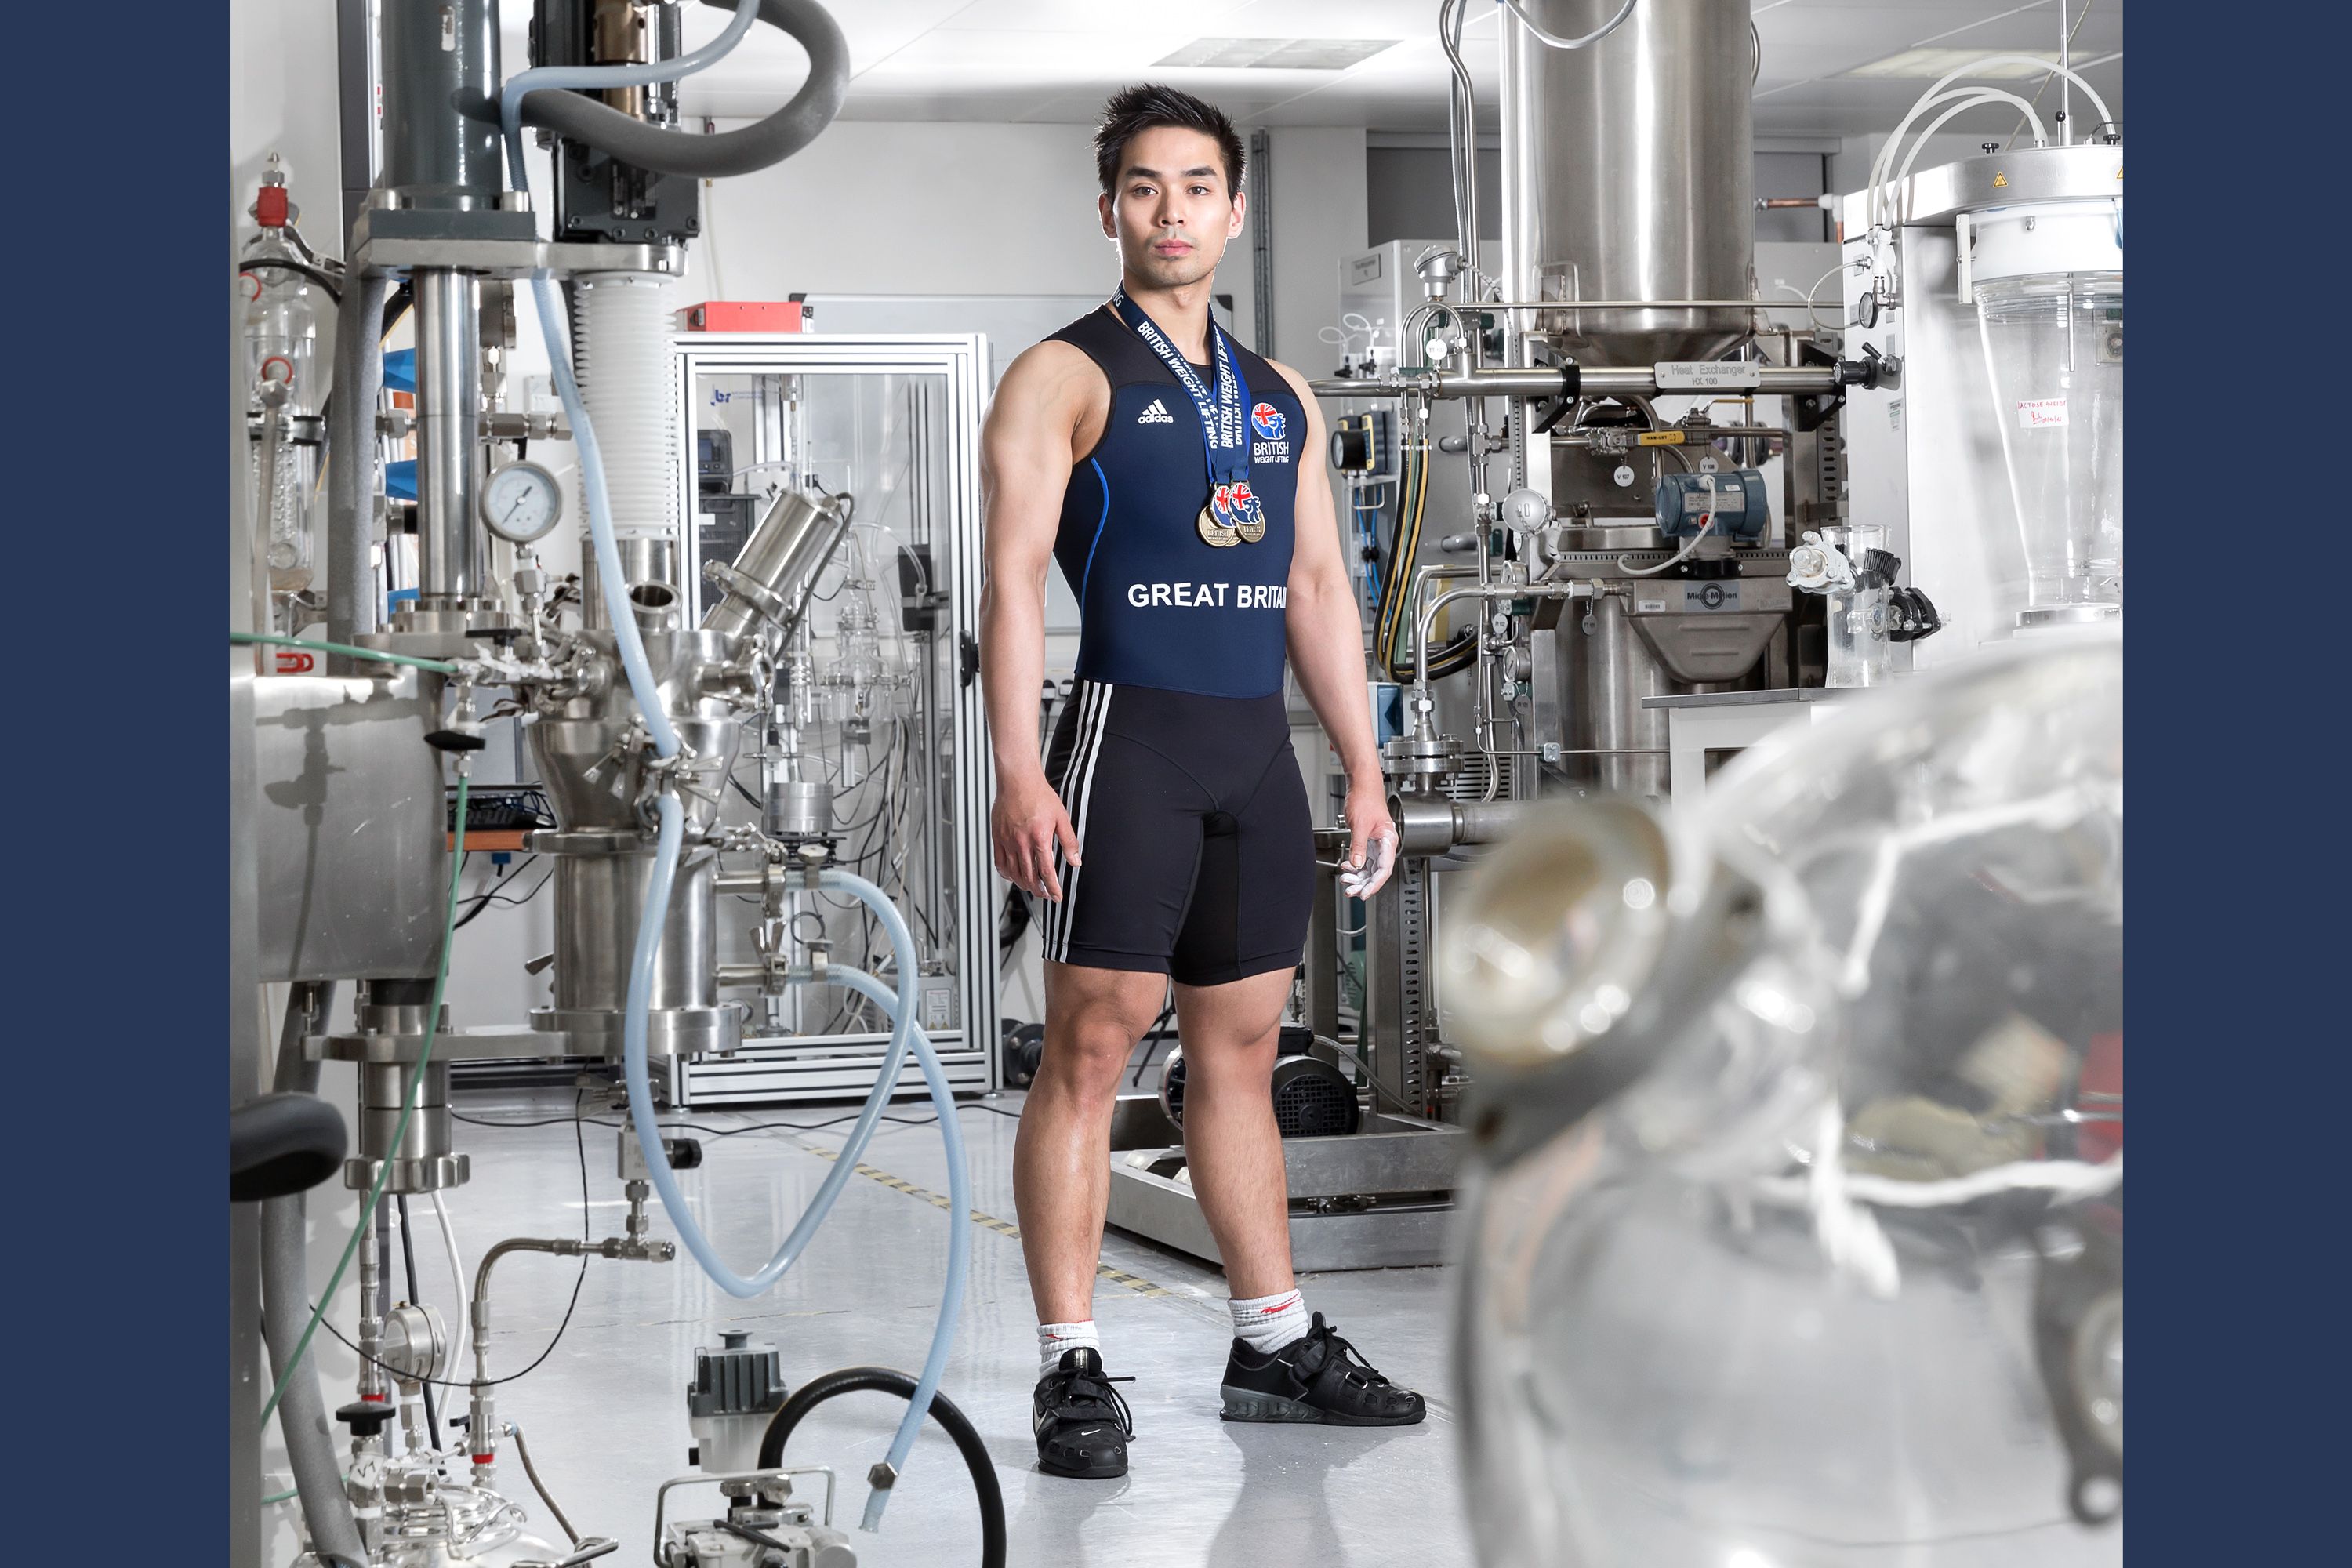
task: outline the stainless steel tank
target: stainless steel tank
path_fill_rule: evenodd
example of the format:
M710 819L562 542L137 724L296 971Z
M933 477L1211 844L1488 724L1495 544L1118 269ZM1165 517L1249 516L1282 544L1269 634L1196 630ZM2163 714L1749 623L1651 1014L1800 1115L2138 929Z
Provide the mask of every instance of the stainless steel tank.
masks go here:
M1588 48L1570 51L1545 47L1504 14L1501 111L1505 286L1514 299L1559 298L1595 300L1747 300L1753 296L1752 92L1755 58L1748 0L1642 0L1617 31ZM1739 308L1569 310L1538 319L1538 327L1589 363L1622 366L1720 358L1749 334L1749 312ZM1528 0L1528 10L1551 33L1579 37L1595 31L1620 9L1620 0Z
M570 1034L576 1054L620 1055L627 976L653 847L638 817L646 751L635 732L638 710L622 674L612 633L589 632L583 637L600 656L604 674L530 726L535 758L561 827L531 836L531 851L554 856L555 940L552 1005L530 1015L533 1028ZM743 644L721 634L698 631L646 636L646 655L675 730L694 758L681 772L689 844L682 856L654 971L648 1032L650 1056L731 1050L740 1039L741 1011L719 1002L717 979L715 851L692 842L712 824L740 745L740 711L748 693L735 667Z

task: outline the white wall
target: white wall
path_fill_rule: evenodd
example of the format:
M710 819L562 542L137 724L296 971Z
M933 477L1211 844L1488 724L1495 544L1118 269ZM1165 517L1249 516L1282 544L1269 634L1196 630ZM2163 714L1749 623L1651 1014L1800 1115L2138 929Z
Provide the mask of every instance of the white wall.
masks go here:
M1297 128L1272 132L1275 338L1272 356L1311 376L1327 367L1332 350L1317 340L1318 330L1338 319L1339 258L1365 247L1367 229L1366 132L1360 128Z
M1117 279L1115 247L1099 232L1095 174L1087 128L1079 125L859 121L838 121L804 152L780 166L706 188L707 236L694 249L677 298L782 299L793 292L949 294L1107 293ZM1273 132L1276 355L1305 368L1321 363L1315 331L1335 318L1339 258L1362 247L1365 226L1364 132L1359 129L1302 128ZM1253 216L1226 252L1216 291L1233 295L1237 335L1255 349L1252 262Z

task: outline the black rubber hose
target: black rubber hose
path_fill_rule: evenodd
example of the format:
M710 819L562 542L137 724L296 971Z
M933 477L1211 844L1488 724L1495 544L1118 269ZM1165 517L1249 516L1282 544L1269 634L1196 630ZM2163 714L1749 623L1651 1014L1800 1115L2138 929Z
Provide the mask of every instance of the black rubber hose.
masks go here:
M842 1394L861 1391L885 1392L911 1401L919 1382L913 1375L892 1369L870 1366L842 1369L819 1376L797 1391L770 1421L759 1449L758 1468L779 1468L785 1443L799 1423L819 1405ZM941 1392L934 1392L929 1415L952 1437L973 1479L981 1511L983 1537L982 1568L1003 1568L1006 1561L1006 1527L1003 1500L992 1463L979 1435L961 1410Z
M341 281L320 268L287 259L257 258L241 260L237 265L240 273L273 269L290 272L300 276L325 292L331 300L340 305L341 297Z
M760 19L797 39L809 56L810 72L799 91L775 113L743 129L712 135L693 134L649 125L580 91L551 89L531 92L522 100L522 123L551 130L560 136L598 149L624 163L652 172L709 178L745 174L777 163L805 147L833 121L843 104L849 79L849 58L845 38L828 13L813 0L760 0ZM739 8L734 0L704 0L705 4L731 14Z

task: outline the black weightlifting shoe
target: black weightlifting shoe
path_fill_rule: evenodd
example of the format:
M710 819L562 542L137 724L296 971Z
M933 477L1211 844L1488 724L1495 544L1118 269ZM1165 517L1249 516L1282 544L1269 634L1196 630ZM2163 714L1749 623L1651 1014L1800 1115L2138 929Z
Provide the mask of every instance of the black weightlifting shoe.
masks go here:
M1318 1424L1354 1426L1383 1426L1419 1424L1425 1416L1423 1396L1394 1384L1369 1365L1349 1342L1332 1331L1318 1310L1307 1335L1271 1353L1256 1352L1238 1338L1234 1342L1223 1383L1223 1418L1229 1421Z
M1099 1354L1092 1348L1077 1347L1063 1353L1055 1369L1039 1380L1032 1401L1041 1469L1050 1474L1078 1479L1116 1479L1128 1473L1127 1443L1133 1436L1133 1422L1126 1402L1110 1384L1133 1379L1104 1377Z

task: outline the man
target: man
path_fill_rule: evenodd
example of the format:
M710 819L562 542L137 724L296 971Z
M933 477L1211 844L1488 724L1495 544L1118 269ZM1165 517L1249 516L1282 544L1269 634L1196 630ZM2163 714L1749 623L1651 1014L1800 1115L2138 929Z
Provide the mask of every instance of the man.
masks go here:
M1347 768L1351 885L1369 898L1393 862L1394 837L1371 733L1359 618L1326 479L1320 411L1301 377L1233 343L1209 314L1216 265L1244 224L1243 146L1225 114L1187 93L1149 84L1113 96L1096 136L1103 233L1118 245L1122 287L1108 303L1022 354L1005 372L982 435L987 531L981 658L997 774L992 830L997 870L1041 900L1047 1034L1015 1145L1014 1186L1042 1350L1034 1419L1043 1469L1075 1478L1123 1476L1132 1424L1107 1374L1090 1306L1108 1193L1108 1129L1119 1080L1171 981L1186 1068L1184 1136L1192 1184L1224 1261L1236 1333L1221 1386L1226 1419L1386 1426L1421 1421L1423 1399L1380 1376L1303 1303L1290 1270L1284 1164L1269 1087L1280 1019L1307 927L1315 873L1310 814L1291 748L1283 688L1285 655ZM1056 560L1082 609L1076 686L1041 764L1033 725L1042 678L1045 572Z

